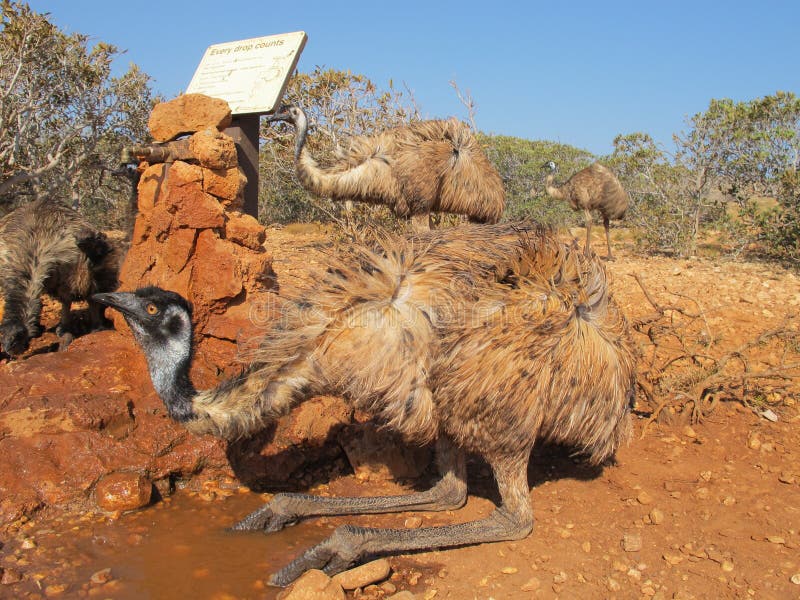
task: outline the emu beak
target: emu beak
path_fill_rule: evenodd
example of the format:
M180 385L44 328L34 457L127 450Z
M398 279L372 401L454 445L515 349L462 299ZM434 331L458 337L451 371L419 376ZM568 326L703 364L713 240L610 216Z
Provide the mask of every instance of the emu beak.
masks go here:
M139 300L134 293L128 292L117 292L113 293L102 293L93 295L92 300L120 311L124 315L135 316L141 309L141 305Z
M266 122L286 121L290 121L292 120L291 116L286 107L280 107L277 111L264 117Z

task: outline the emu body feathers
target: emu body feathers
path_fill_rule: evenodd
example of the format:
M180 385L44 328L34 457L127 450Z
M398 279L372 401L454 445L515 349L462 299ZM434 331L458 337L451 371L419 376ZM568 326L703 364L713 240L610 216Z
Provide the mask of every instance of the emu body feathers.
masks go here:
M189 430L231 438L254 432L304 399L320 391L339 394L415 442L436 441L441 480L430 491L380 498L320 498L299 494L278 494L268 504L239 522L233 529L274 531L308 516L454 509L466 500L465 451L481 454L494 471L502 502L488 518L458 525L407 530L340 527L331 537L301 555L272 578L273 583L284 586L310 567L337 573L369 555L522 538L533 529L526 469L531 449L538 439L570 444L595 464L610 458L629 433L629 408L634 390L635 362L626 322L609 292L603 263L557 241L550 233L535 226L492 225L447 229L404 239L387 237L376 249L358 247L331 264L326 278L301 301L291 303L280 326L269 332L245 372L213 389L196 392L187 379L188 361L155 360L154 356L172 352L173 339L191 340L188 308L172 294L156 288L97 296L97 300L121 310L142 346L165 403L178 405L176 412Z

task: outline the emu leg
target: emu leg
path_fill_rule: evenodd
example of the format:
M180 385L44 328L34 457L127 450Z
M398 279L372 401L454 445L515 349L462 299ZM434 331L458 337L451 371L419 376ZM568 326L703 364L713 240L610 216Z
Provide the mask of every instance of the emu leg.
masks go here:
M586 236L586 240L585 244L584 251L585 256L589 257L591 252L590 249L590 241L592 221L592 216L589 210L585 210L585 220Z
M607 260L615 260L612 254L612 250L610 238L610 222L609 218L604 216L603 218L603 222L605 230L607 242L608 253Z
M71 343L74 339L74 333L72 329L72 324L71 301L61 299L61 315L59 324L56 329L56 333L60 339L58 347L58 351L64 351Z
M528 454L493 465L502 501L501 505L486 519L455 525L423 528L415 530L366 528L347 525L337 528L330 537L307 551L271 577L271 585L286 586L308 569L320 569L330 575L346 570L366 557L381 554L404 552L497 541L520 539L528 535L533 528L533 516L528 494L526 466Z
M407 511L440 511L460 508L466 500L466 468L464 453L443 437L437 443L437 463L442 476L435 486L423 492L394 496L366 497L321 497L303 494L285 493L278 494L266 505L250 514L232 527L235 531L258 530L273 532L294 524L304 517L359 514L374 514Z

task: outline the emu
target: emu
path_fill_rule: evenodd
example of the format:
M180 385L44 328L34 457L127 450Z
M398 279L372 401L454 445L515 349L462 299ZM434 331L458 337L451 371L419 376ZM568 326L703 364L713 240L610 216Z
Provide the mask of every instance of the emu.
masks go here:
M118 286L119 251L102 232L98 232L77 212L57 200L45 198L24 205L4 217L0 224L0 279L4 300L4 311L0 329L0 347L11 356L19 355L27 349L31 340L43 332L40 322L42 306L41 295L47 293L61 301L61 319L56 331L62 339L61 348L66 346L74 334L71 311L71 302L88 299L90 324L94 330L103 324L103 307L90 299L93 293L113 291Z
M611 219L622 219L629 205L629 196L612 171L599 163L595 163L577 172L561 186L554 186L554 176L557 169L555 162L549 161L544 165L549 171L545 179L545 190L550 197L568 201L573 210L583 210L585 215L586 239L584 253L590 253L590 236L592 221L591 210L598 210L602 216L607 240L608 260L613 260L609 228Z
M465 452L478 453L491 465L502 501L487 518L462 524L407 530L343 526L272 576L271 583L284 586L312 567L334 575L368 556L523 538L533 530L533 517L526 470L533 444L540 440L570 445L595 465L610 459L629 434L629 411L634 392L635 361L626 321L610 294L602 262L556 240L553 234L536 226L505 225L464 226L431 232L409 239L387 237L375 250L356 246L348 256L332 260L328 274L304 299L290 303L279 326L265 336L250 365L239 375L206 391L196 391L188 375L192 357L192 308L180 295L154 287L94 296L96 300L121 311L146 356L151 378L170 415L191 431L232 439L257 431L304 399L321 392L338 394L417 444L435 440L441 478L430 490L406 495L368 498L327 498L283 492L233 526L234 530L277 531L306 517L420 510L440 511L462 508L467 497Z
M295 169L301 185L312 193L337 200L354 201L386 205L399 217L411 218L416 230L430 229L430 212L437 211L466 215L472 223L498 223L505 205L505 194L501 178L466 125L454 119L423 121L386 130L371 136L350 137L348 150L339 154L334 164L321 168L305 148L309 122L304 111L296 106L289 106L268 117L267 121L287 121L295 126Z

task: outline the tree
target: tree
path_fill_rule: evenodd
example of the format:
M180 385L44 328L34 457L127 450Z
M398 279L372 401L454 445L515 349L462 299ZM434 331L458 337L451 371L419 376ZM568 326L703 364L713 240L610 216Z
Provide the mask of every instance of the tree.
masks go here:
M743 102L735 102L729 99L711 100L708 109L687 120L687 129L674 136L675 152L671 154L657 146L647 134L639 133L616 137L615 149L609 160L632 196L631 220L637 228L640 240L652 250L667 251L682 255L695 254L700 237L711 227L728 231L732 251L739 252L757 240L794 244L784 234L793 231L792 201L785 194L785 175L795 171L800 160L800 100L791 93L778 92L774 95ZM757 196L768 196L779 199L778 210L765 216L754 200ZM725 208L731 202L740 209L732 213ZM766 230L780 224L781 233Z
M149 77L133 64L121 77L111 77L112 62L119 52L114 46L100 42L91 47L88 35L66 34L49 21L48 14L37 14L22 2L3 0L1 4L0 61L0 210L8 210L14 203L46 194L61 196L76 205L119 204L121 192L127 199L130 182L123 184L103 175L118 166L121 145L147 140L146 122L154 102L149 86ZM100 212L107 216L110 206L105 205Z

